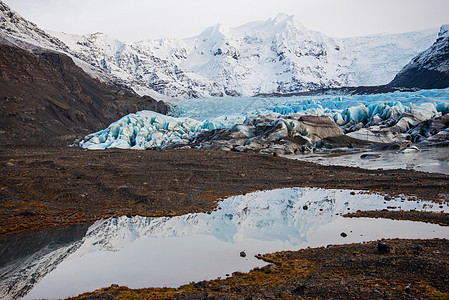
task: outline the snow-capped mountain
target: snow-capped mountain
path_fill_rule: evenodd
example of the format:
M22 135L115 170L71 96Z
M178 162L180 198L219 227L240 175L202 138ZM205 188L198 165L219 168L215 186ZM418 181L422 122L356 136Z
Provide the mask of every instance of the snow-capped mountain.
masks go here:
M0 118L0 145L35 144L71 144L77 136L81 137L88 133L101 129L124 115L148 108L167 113L167 106L149 97L139 97L127 87L112 80L108 74L67 53L69 49L63 42L39 29L36 25L24 19L0 1L0 96L2 107ZM103 82L91 77L105 79Z
M398 73L394 80L389 84L393 86L408 87L431 88L444 88L449 87L449 25L442 25L437 40L431 47L418 55Z
M23 18L16 12L10 9L4 2L0 1L0 28L1 38L17 46L22 47L29 45L35 45L43 48L65 52L69 50L65 44L57 38L49 34L37 27L37 25Z
M429 47L437 38L437 29L402 34L382 35L342 39L336 39L306 28L292 16L281 14L272 19L250 23L234 28L218 25L206 29L198 36L186 39L165 39L134 42L123 42L101 33L90 34L81 36L57 32L44 32L34 24L24 19L1 2L0 21L2 36L11 37L35 45L67 53L86 71L86 63L103 72L88 72L98 78L102 76L127 85L141 95L148 94L154 97L158 94L176 98L195 98L221 96L251 96L263 93L286 93L333 87L386 84L392 80L397 72L415 56Z
M67 44L74 55L104 70L108 73L122 79L135 89L145 86L167 96L179 98L189 98L219 96L251 96L262 93L287 93L308 90L346 86L387 84L394 76L411 58L431 45L436 37L436 30L432 30L394 35L382 35L345 39L334 39L304 27L292 16L281 14L275 18L262 22L254 22L234 28L218 25L206 29L198 36L187 39L166 39L128 43L124 43L100 33L82 36L51 32Z
M65 41L76 56L126 81L132 86L145 85L158 92L173 97L189 98L196 97L252 95L260 93L287 92L346 85L347 81L344 69L350 62L340 50L342 46L334 40L316 32L308 30L294 20L293 16L280 15L272 20L252 23L232 29L219 25L205 29L199 36L183 40L168 40L146 41L135 43L124 43L99 33L91 35L77 36L51 32L56 36Z

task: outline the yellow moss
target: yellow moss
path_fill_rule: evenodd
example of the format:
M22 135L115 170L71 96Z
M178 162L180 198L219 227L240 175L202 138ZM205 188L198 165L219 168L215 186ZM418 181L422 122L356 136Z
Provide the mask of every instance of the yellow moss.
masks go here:
M420 283L418 289L420 291L424 294L424 296L428 297L432 299L449 299L449 293L444 293L438 290L434 287L425 283Z

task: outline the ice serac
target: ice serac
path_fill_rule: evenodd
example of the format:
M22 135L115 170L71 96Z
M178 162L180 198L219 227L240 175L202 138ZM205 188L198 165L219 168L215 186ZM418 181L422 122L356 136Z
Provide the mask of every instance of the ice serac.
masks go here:
M375 95L332 96L326 95L321 96L278 98L245 98L229 97L220 99L203 99L178 101L172 112L173 116L165 116L152 112L140 112L129 115L114 123L104 130L88 135L80 142L80 146L91 149L115 148L152 149L185 148L209 148L225 150L286 154L313 150L314 147L323 147L322 140L345 135L340 141L349 141L348 147L356 138L361 145L376 143L399 143L405 140L420 143L441 131L446 130L446 116L449 111L449 89L442 90L424 90L416 92L399 92ZM445 136L442 132L438 139L442 143L441 139ZM429 121L432 125L424 125Z
M308 144L319 141L324 138L343 135L343 131L334 121L330 116L307 116L293 115L288 117L274 117L260 116L244 124L235 125L227 129L219 129L202 133L192 140L189 146L197 148L211 148L225 150L258 152L263 153L271 153L292 154L300 152L304 152Z
M396 76L390 84L391 86L402 87L435 88L445 88L449 87L449 25L442 25L438 37L438 38L434 44L429 48L412 59Z
M236 122L243 122L246 117L242 116L229 119L225 117L212 120L199 121L189 118L175 118L157 113L153 111L140 111L134 114L130 114L111 124L105 129L87 136L78 144L82 147L92 149L116 148L129 149L163 149L175 145L179 146L188 143L190 139L202 132L219 128L224 128L230 126Z
M246 24L238 27L229 28L221 24L207 28L200 35L185 39L165 39L134 42L123 42L99 33L81 36L55 32L50 33L67 44L72 54L82 60L103 70L111 76L131 86L135 91L144 94L151 90L170 97L187 99L192 98L231 96L251 96L259 94L284 93L348 86L386 84L393 79L395 74L413 57L430 46L436 38L436 30L432 30L392 35L382 35L345 39L335 39L318 32L307 29L292 16L281 14L275 18Z

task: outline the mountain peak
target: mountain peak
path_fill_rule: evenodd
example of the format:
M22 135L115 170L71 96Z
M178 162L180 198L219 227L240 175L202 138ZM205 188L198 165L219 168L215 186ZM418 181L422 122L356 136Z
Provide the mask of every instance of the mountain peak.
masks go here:
M440 27L440 31L438 35L439 38L449 37L449 24L445 24Z
M214 26L209 27L204 30L200 35L203 36L208 36L212 38L215 37L223 38L225 36L229 33L229 28L226 26L222 24L219 23Z
M279 13L274 19L270 19L266 22L270 22L275 26L282 26L284 27L291 26L301 30L306 29L302 24L303 23L299 22L295 15L290 15L283 13Z
M436 41L432 46L412 59L396 76L390 85L398 87L415 87L427 89L439 89L449 87L449 45L448 41L449 35L449 25L442 25Z
M294 15L289 15L284 13L280 13L272 20L276 23L287 22L292 22L294 19L295 18Z

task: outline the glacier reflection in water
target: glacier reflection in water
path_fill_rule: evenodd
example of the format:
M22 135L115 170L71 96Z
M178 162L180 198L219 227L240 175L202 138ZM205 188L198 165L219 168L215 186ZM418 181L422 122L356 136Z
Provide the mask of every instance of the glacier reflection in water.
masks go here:
M259 192L228 198L220 203L218 209L210 214L191 214L170 218L122 217L99 221L90 227L79 248L38 283L25 298L63 298L110 285L114 283L134 288L165 286L175 287L189 282L216 278L237 271L245 272L257 266L264 266L265 262L255 259L254 254L327 245L397 237L406 238L449 238L449 229L436 225L417 222L376 219L354 219L340 217L344 213L360 210L384 209L388 206L404 210L449 211L447 203L442 208L425 202L396 199L385 201L382 196L358 192L352 196L348 190L330 190L306 188L291 188ZM244 250L248 256L243 258L238 254ZM340 236L341 231L347 233L346 239Z

